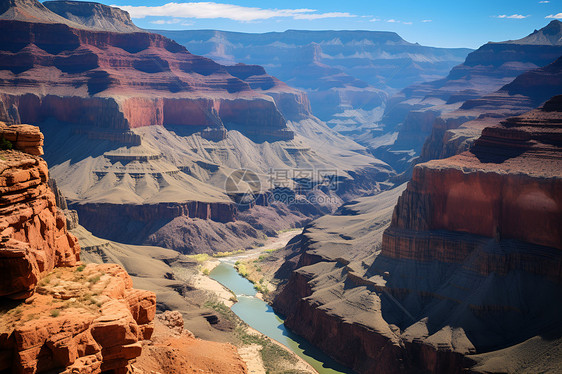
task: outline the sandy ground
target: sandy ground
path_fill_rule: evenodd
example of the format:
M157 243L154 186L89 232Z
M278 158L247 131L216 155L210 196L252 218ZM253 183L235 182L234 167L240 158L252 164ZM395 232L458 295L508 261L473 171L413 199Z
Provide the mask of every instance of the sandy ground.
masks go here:
M270 237L264 244L264 246L249 250L243 253L219 259L224 262L230 262L232 263L241 260L246 260L256 258L268 250L272 250L281 248L285 246L288 242L298 234L302 233L302 229L299 228L286 231L279 233L277 237Z
M263 361L260 354L261 346L256 344L253 344L238 348L238 352L243 361L245 362L248 370L248 373L253 374L266 374L266 372Z

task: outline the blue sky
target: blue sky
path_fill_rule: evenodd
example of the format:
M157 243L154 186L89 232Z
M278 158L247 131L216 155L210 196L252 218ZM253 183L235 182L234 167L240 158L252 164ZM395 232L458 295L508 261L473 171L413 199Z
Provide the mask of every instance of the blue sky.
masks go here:
M520 38L544 26L554 18L562 19L562 0L474 0L470 1L378 0L363 1L357 0L334 1L330 0L286 0L282 1L264 0L229 0L208 2L172 0L103 0L104 4L119 6L129 11L137 25L143 28L174 29L215 29L246 32L284 31L288 29L335 30L375 30L394 31L408 41L432 46L476 48L489 41L500 41Z

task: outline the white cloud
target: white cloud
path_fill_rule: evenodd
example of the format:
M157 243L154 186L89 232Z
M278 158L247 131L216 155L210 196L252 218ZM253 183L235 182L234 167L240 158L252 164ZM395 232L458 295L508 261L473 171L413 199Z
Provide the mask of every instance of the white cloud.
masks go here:
M357 17L356 15L345 12L339 12L317 13L317 10L304 8L300 9L266 9L254 7L247 7L230 4L223 4L211 2L195 2L181 3L172 2L159 6L126 6L112 5L122 9L130 13L131 17L137 19L149 16L190 18L205 19L223 18L245 22L270 19L277 17L287 17L295 19L301 19L309 20L327 18L342 18Z
M562 13L560 13L553 15L549 15L544 18L551 19L562 19Z
M327 12L329 13L309 14L298 14L293 16L294 19L301 19L312 20L316 19L333 18L349 18L356 17L358 16L345 12Z
M413 24L413 22L407 21L402 21L394 19L390 19L386 20L386 22L391 23L399 23L407 25L409 25Z
M382 20L378 18L372 18L372 19L368 21L373 22L377 22Z
M173 19L169 20L159 19L160 20L151 21L150 23L159 25L168 24L177 24L181 22L183 20L179 19Z
M513 19L523 19L529 17L528 15L526 16L518 14L515 14L511 15L500 15L496 16L496 18Z
M544 1L539 1L539 4L543 4L550 3L550 1L546 0L542 0Z
M423 23L427 23L432 22L432 20L427 19L420 21Z

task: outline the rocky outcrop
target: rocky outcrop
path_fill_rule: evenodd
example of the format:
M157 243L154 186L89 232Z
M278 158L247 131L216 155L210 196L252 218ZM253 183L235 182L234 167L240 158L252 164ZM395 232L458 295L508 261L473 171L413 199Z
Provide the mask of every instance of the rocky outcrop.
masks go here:
M357 248L369 240L377 243L366 231L381 227L381 218L366 220L364 202L349 205L337 215L314 224L303 233L300 260L283 291L276 298L274 306L287 316L287 325L337 359L361 373L427 372L436 373L461 373L478 361L477 373L489 366L514 368L525 364L521 359L514 365L510 347L523 346L530 355L526 358L554 370L562 360L560 354L549 354L540 341L558 342L562 339L560 318L562 271L562 174L562 96L550 100L541 108L484 129L481 136L469 151L444 160L436 160L416 166L413 177L399 199L388 228L383 233L381 246L363 250L363 256Z
M153 330L152 320L156 309L156 298L153 292L132 289L132 281L126 272L118 265L97 265L91 264L86 266L58 268L46 274L39 284L35 295L26 299L25 303L7 311L0 319L1 352L0 367L4 369L11 368L14 373L39 373L57 369L65 373L83 372L94 373L111 370L124 373L130 360L140 355L142 350L141 341L150 338Z
M84 265L79 262L80 248L76 238L67 231L65 216L57 206L55 195L49 187L47 164L40 158L43 136L37 127L26 125L7 126L1 122L0 132L13 141L12 146L32 153L24 153L17 150L0 150L0 296L3 300L0 318L0 371L9 370L14 373L36 373L56 371L67 373L99 373L107 371L125 373L130 360L140 355L142 348L140 341L150 338L153 328L152 322L156 308L155 293L133 289L131 277L119 265Z
M6 148L13 148L32 155L39 156L43 155L43 135L37 127L28 125L15 125L9 126L2 122L0 122L0 137L6 141L8 141L9 146Z
M132 21L130 15L126 12L118 8L105 5L99 3L78 1L46 1L42 4L49 10L69 20L88 27L107 31L124 32L142 32L142 29L138 28Z
M2 193L0 200L0 233L3 262L1 262L3 279L1 295L17 299L25 298L32 294L41 273L50 271L56 266L73 266L79 259L79 246L76 239L66 231L66 221L63 214L57 209L55 197L47 185L48 171L46 163L40 157L11 150L13 151L3 151L0 160L0 189ZM27 150L36 155L42 153L42 135L36 127L25 125L7 126L0 123L0 132L13 141L16 148Z

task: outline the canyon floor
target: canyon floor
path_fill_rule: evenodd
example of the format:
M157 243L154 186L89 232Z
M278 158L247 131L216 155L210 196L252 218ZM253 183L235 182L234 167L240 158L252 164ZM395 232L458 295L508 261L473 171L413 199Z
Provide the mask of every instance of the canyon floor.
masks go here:
M310 365L287 348L253 329L239 319L229 308L236 302L236 296L229 290L207 275L222 261L234 262L238 261L251 262L269 257L286 246L287 243L303 230L298 229L279 232L276 237L268 237L253 249L233 248L233 252L219 254L220 258L203 254L190 256L182 255L175 251L159 247L126 245L98 238L79 225L72 229L72 233L77 236L82 247L82 259L87 262L114 262L120 264L129 272L135 286L151 290L157 294L157 307L160 312L168 310L179 310L183 316L185 329L193 333L197 340L189 340L189 347L179 347L182 356L193 358L193 362L200 362L199 353L201 349L216 349L213 342L230 343L237 347L238 352L248 368L248 372L257 374L290 372L295 373L317 373ZM226 366L214 366L209 360L207 368L213 372L227 373ZM280 267L280 262L265 268L266 279L271 279L271 269ZM163 336L157 335L159 341L166 341L167 336L164 329ZM256 277L257 272L252 267L252 277ZM140 358L141 362L146 362L147 358ZM269 283L271 290L276 288Z

